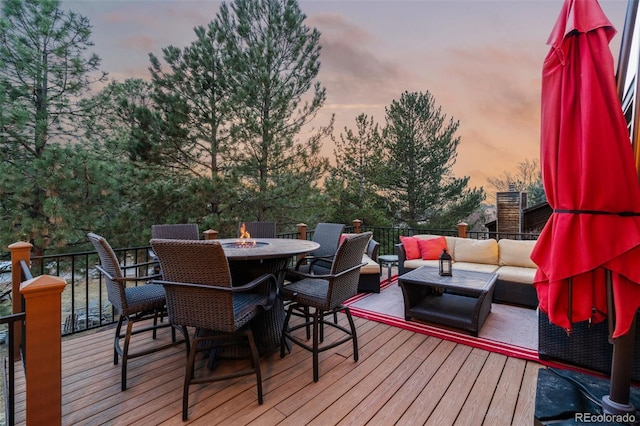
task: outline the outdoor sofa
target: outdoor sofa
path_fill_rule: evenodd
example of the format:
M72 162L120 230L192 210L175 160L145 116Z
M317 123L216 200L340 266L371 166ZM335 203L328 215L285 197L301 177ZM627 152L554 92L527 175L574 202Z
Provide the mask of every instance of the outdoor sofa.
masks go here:
M538 304L537 294L532 284L537 267L529 257L535 244L534 240L487 239L483 240L427 234L413 235L411 240L401 237L409 247L409 255L402 242L396 245L396 252L398 256L398 269L400 275L424 265L438 267L439 263L438 258L445 246L452 259L452 267L454 276L456 270L461 270L494 273L498 275L493 296L493 302L513 304L535 309ZM416 256L415 249L416 239L421 247L429 254L422 256L422 252Z

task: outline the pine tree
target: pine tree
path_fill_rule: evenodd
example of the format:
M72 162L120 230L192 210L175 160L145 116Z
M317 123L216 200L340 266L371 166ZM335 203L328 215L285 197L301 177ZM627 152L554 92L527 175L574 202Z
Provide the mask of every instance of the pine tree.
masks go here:
M432 229L449 229L478 208L484 197L483 189L467 188L469 177L457 178L453 175L452 168L456 160L460 138L455 136L459 122L446 118L440 107L436 106L433 96L428 91L424 93L416 92L404 92L399 100L394 100L386 110L386 125L383 132L388 160L388 165L383 176L387 179L385 195L393 209L396 221L401 225L428 227Z
M3 94L0 98L1 121L0 136L0 149L3 153L1 168L4 175L12 178L0 180L0 221L10 225L1 227L0 235L5 242L23 239L33 242L35 253L40 252L50 244L53 234L57 239L57 244L64 244L68 236L67 232L74 229L74 220L67 216L74 214L58 207L68 192L51 191L49 177L53 168L61 166L53 162L59 157L57 150L64 149L65 144L79 136L78 117L91 112L79 103L92 83L103 80L106 74L98 72L100 60L97 56L86 52L91 45L91 27L87 19L72 12L65 12L60 9L60 2L55 0L4 0L2 4L2 14L0 18L0 78Z
M230 85L233 89L232 100L234 118L231 134L234 143L230 148L230 158L243 183L239 195L239 206L244 214L254 220L274 219L279 222L297 222L305 209L313 209L319 200L316 184L328 166L328 160L320 156L321 140L329 135L332 129L332 122L313 133L304 141L299 141L300 132L315 116L324 103L326 96L325 90L316 79L319 71L320 33L307 27L304 22L306 18L295 0L235 0L230 7L224 2L221 6L217 23L224 56L223 60Z
M331 215L331 220L342 223L349 223L356 218L362 220L365 224L382 226L390 223L389 218L390 213L384 198L380 196L380 174L386 162L381 132L373 118L361 113L355 120L355 131L346 127L335 142L334 152L336 163L325 183L326 190L332 200L331 204L334 209Z

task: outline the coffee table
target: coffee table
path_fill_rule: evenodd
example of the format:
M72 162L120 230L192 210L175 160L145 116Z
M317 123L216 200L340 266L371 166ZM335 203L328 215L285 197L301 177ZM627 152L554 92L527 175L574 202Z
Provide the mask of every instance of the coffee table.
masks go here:
M405 320L417 319L467 331L476 337L491 310L491 306L494 288L497 277L496 273L486 273L458 270L454 270L452 276L440 276L437 268L424 266L400 276L398 281L403 293L405 308Z

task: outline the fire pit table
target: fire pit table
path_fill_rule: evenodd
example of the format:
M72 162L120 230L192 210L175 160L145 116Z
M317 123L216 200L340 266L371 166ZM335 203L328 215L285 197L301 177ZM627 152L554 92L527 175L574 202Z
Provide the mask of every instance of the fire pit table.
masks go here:
M241 285L250 281L266 273L272 273L278 278L278 286L282 286L284 279L284 274L289 263L294 256L312 252L319 248L319 244L312 241L295 239L273 238L259 238L243 239L236 238L217 240L222 246L229 263L230 270L234 284ZM279 349L282 329L284 321L284 307L281 299L277 298L275 304L272 309L252 319L251 325L258 348L262 354L267 354Z

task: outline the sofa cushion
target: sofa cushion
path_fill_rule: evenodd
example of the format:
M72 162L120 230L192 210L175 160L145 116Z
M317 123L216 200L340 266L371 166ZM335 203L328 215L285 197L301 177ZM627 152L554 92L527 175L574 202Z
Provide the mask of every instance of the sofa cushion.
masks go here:
M403 245L405 252L407 260L416 259L421 259L420 251L418 243L418 240L414 237L400 236L400 240Z
M443 250L447 250L447 246L445 237L443 236L439 238L427 239L418 239L418 243L420 250L422 260L438 260L440 256L443 252Z
M371 259L368 255L364 254L362 260L364 262L366 262L366 265L362 266L360 272L362 274L380 274L380 268L379 264Z
M494 264L469 263L467 262L455 262L452 264L453 274L455 276L455 270L461 270L477 272L488 273L492 273L498 271L498 266Z
M416 269L422 266L431 266L437 268L439 267L439 260L430 260L415 259L411 260L406 260L404 263L404 267L408 269Z
M531 253L536 243L535 240L527 241L529 240L519 240L502 239L498 242L499 250L499 265L516 266L528 268L537 268L537 266L530 258Z
M480 240L460 238L455 242L455 249L452 255L455 262L463 262L498 265L499 254L498 251L498 242L494 239Z
M498 279L505 281L526 284L532 284L536 273L536 268L530 268L511 266L502 266L497 269Z

